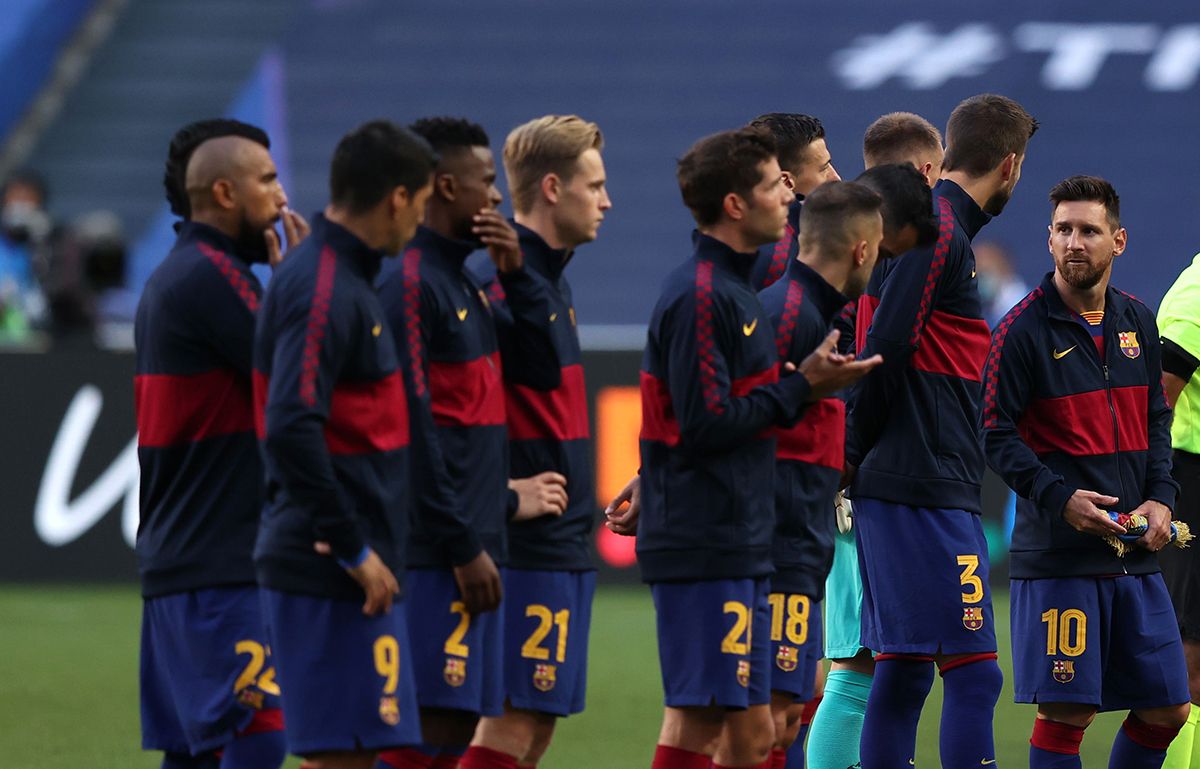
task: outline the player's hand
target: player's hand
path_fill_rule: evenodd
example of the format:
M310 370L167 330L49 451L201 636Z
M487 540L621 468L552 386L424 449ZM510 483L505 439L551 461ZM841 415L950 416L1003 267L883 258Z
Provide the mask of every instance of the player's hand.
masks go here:
M494 610L499 606L502 595L502 588L499 572L492 559L486 551L482 551L474 559L453 569L454 575L467 612L473 615Z
M1064 520L1079 532L1098 536L1119 535L1125 533L1125 529L1110 518L1107 512L1100 505L1107 507L1118 503L1118 498L1104 495L1092 491L1080 489L1073 494L1065 505L1062 515Z
M814 401L828 396L854 383L882 362L882 357L877 354L866 360L855 360L853 356L839 354L836 347L840 332L835 329L828 334L822 344L800 363L797 369L808 380L811 390L810 400Z
M392 571L379 557L374 551L370 549L368 557L358 566L346 570L359 583L367 596L362 610L365 615L370 616L390 612L395 595L399 592L399 585Z
M1153 500L1147 500L1130 513L1144 514L1148 522L1148 530L1141 538L1137 540L1136 544L1150 551L1158 551L1167 545L1170 541L1170 530L1171 510L1161 503Z
M277 267L282 261L286 253L295 247L310 234L311 228L304 218L298 213L289 208L285 207L282 212L280 220L283 226L286 248L282 247L278 235L273 226L267 228L264 232L268 255L268 263L273 268Z
M607 528L617 534L624 536L636 536L638 522L640 515L640 475L635 475L608 505L604 512L607 519L605 523ZM624 510L620 509L627 503L629 504Z
M499 273L509 273L521 268L523 264L523 256L520 249L517 232L496 209L484 208L474 217L472 231L486 248Z
M567 478L553 471L546 471L530 478L512 479L508 481L508 488L517 492L519 501L517 511L511 520L516 521L528 520L545 515L561 516L565 511L569 501L566 489Z
M845 460L839 488L843 490L848 490L853 483L857 473L858 467Z

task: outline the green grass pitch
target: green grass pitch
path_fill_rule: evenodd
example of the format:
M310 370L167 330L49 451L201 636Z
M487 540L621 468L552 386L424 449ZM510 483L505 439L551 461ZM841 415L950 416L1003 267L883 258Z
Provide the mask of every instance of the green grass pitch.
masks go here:
M4 586L0 592L0 745L5 746L4 766L13 769L76 769L80 766L157 768L157 755L140 752L137 694L137 660L141 603L133 587L80 588ZM541 769L592 769L649 766L660 718L661 696L651 601L645 588L608 587L598 591L593 619L587 712L563 721ZM1028 736L1034 714L1032 707L1012 704L1008 645L1007 593L995 595L1006 687L997 710L996 733L999 767L1027 766ZM1084 742L1083 765L1103 767L1122 714L1108 714L1097 719ZM938 767L937 738L941 685L936 683L921 724L917 766Z

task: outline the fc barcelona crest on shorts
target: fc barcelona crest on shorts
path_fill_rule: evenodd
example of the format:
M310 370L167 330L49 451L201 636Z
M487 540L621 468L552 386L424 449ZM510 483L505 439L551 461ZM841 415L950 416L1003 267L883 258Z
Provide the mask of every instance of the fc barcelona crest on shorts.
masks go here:
M776 657L776 664L783 672L793 672L798 667L798 648L780 644Z
M982 608L977 606L969 606L963 608L963 616L962 621L965 628L972 631L977 631L983 628L984 622L984 618Z
M1131 359L1139 357L1141 351L1136 332L1132 331L1125 331L1118 334L1119 344L1120 349L1125 356Z
M1052 675L1055 681L1064 684L1071 682L1075 674L1073 661L1056 659L1052 663Z
M452 687L459 687L464 683L466 675L466 660L461 658L453 657L447 657L443 673L445 682Z
M383 723L394 726L400 723L400 713L396 696L384 696L380 698L379 715Z
M739 660L737 665L736 678L737 682L743 687L748 687L750 678L750 662L747 660Z
M247 686L238 692L237 699L239 704L244 707L259 710L263 708L265 697L263 693L249 686Z
M540 691L547 692L553 689L556 683L556 665L544 664L539 663L535 665L532 681L534 686Z

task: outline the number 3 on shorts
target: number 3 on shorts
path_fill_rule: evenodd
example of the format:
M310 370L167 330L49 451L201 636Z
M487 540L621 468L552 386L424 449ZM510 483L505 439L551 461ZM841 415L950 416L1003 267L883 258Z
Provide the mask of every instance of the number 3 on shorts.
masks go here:
M981 578L975 573L979 565L979 555L957 555L957 564L963 569L960 573L960 583L963 589L962 601L966 604L974 604L980 602L984 596L983 584Z

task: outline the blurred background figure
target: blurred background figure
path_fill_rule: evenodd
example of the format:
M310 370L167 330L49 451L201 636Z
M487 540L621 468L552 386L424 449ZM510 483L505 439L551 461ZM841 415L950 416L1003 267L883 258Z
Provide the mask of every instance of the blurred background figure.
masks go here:
M110 211L96 210L80 215L55 234L47 251L46 268L41 281L47 309L46 326L54 350L103 348L110 349L132 349L132 308L136 307L137 297L125 290L126 240L119 216Z
M975 253L978 288L983 309L983 317L993 329L1008 311L1029 293L1030 288L1015 271L1011 256L1007 249L996 241L977 241L972 246Z
M30 170L20 170L11 174L0 188L0 346L18 346L30 343L32 327L42 323L45 313L45 303L38 277L44 269L53 224L45 209L46 187L40 175Z

